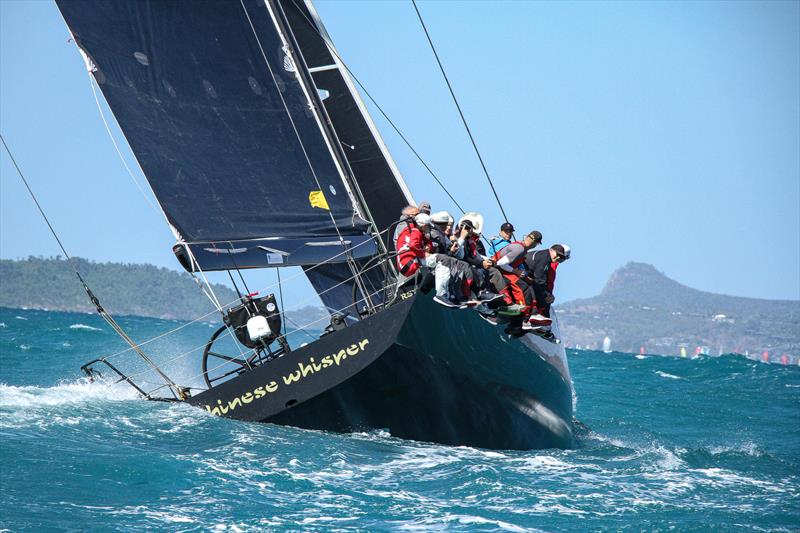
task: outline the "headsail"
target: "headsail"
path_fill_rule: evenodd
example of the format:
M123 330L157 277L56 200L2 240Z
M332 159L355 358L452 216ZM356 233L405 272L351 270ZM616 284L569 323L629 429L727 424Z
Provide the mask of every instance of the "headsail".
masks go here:
M353 81L334 48L327 33L310 0L279 0L318 90L323 97L324 104L364 200L369 214L379 230L383 230L396 221L402 208L413 201L412 197L354 85Z
M297 68L271 17L268 4L254 0L209 2L175 1L96 2L92 0L56 0L77 44L88 57L95 77L180 242L175 250L188 268L221 269L298 264L316 264L338 254L344 261L340 236L361 256L376 251L364 234L367 226L357 200L349 194L344 169L337 161L316 109L300 83Z
M405 205L413 203L413 199L366 108L346 68L343 64L310 0L278 0L281 6L330 119L364 203L366 213L375 224L377 230L382 232L398 219L400 212ZM305 273L329 309L341 310L353 304L352 274L345 264L326 264ZM366 280L366 285L372 287L379 285L379 271L374 264L364 275L372 280ZM370 300L379 300L380 294L371 294ZM351 316L356 316L356 309L350 308Z

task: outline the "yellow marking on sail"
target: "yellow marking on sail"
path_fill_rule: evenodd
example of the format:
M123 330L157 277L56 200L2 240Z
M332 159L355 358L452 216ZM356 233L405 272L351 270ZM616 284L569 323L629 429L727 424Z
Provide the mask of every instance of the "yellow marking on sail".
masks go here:
M316 191L311 191L309 194L309 201L311 206L314 207L323 209L330 210L329 206L323 191L320 190Z

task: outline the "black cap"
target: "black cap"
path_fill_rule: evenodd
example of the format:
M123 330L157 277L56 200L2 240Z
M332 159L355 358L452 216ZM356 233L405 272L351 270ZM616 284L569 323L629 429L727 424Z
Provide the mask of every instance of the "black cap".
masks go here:
M541 243L543 238L542 233L536 230L534 230L527 235L527 237L531 238L535 243Z
M500 227L500 231L508 232L513 233L515 230L512 224L508 222L504 222Z

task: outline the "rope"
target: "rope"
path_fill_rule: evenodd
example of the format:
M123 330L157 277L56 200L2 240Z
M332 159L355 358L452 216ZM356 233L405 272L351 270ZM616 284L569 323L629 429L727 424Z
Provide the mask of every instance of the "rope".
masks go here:
M440 70L445 80L460 117L469 137L475 152L502 214L506 222L508 218L505 212L497 192L484 162L471 131L460 106L453 89L441 62L438 54L416 3L416 0L411 0L419 20L435 57Z
M104 308L98 299L91 290L77 268L74 262L61 241L16 161L2 134L0 134L0 139L14 166L50 231L83 287L90 300L95 306L98 313L121 338L146 362L163 378L173 391L177 398L183 399L186 394L167 376L154 363L141 349L115 320Z
M97 108L108 135L120 159L128 174L147 203L156 213L166 217L163 211L156 206L140 184L127 163L119 147L117 142L112 133L109 125L107 121L97 94L94 77L89 73L90 85Z

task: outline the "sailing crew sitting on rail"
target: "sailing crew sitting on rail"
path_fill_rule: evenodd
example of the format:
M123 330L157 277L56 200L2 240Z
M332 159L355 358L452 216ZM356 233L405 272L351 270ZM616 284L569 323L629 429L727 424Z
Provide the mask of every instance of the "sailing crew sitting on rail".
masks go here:
M504 290L507 297L507 303L521 305L523 314L528 314L528 310L532 304L532 293L528 290L529 285L524 278L525 270L526 253L542 242L542 233L535 230L525 236L522 242L512 242L502 248L494 254L492 261L494 265L501 273L505 284L500 290ZM501 282L495 279L492 280L497 290Z
M436 293L433 300L447 307L459 308L463 307L457 295L462 294L461 285L467 279L471 279L472 275L469 265L451 255L457 250L458 244L450 240L444 232L445 226L452 221L452 217L446 212L437 212L431 218L431 223L429 234L431 245L431 252L426 254L425 265L433 270ZM423 217L422 213L417 217Z
M426 201L424 201L420 203L419 207L419 211L420 213L424 213L428 215L431 215L431 206L430 202Z
M534 295L536 308L538 313L532 314L528 320L529 324L535 326L549 326L552 322L550 318L550 307L554 300L553 292L548 286L551 264L564 262L568 257L564 246L560 244L554 244L549 249L536 251L525 256L525 261L527 269L527 277Z
M500 228L499 235L490 239L490 243L489 254L493 256L499 251L512 242L513 234L515 230L512 224L508 222L504 222Z
M464 216L457 227L459 237L457 241L458 247L454 254L456 258L463 260L470 265L472 275L467 288L464 292L468 295L470 291L475 293L477 300L483 303L490 303L501 297L491 290L490 275L491 261L480 253L479 246L479 235L475 226L475 220Z
M393 243L397 243L401 232L409 226L409 222L413 222L414 217L420 212L416 206L412 205L408 205L402 209L400 218L396 224L393 236ZM397 245L395 250L399 252Z
M430 251L430 242L425 236L421 228L429 224L429 216L424 214L418 214L415 218L409 219L404 223L404 227L400 233L395 245L397 252L397 263L399 271L403 276L409 277L413 276L424 262L426 256L426 252Z

